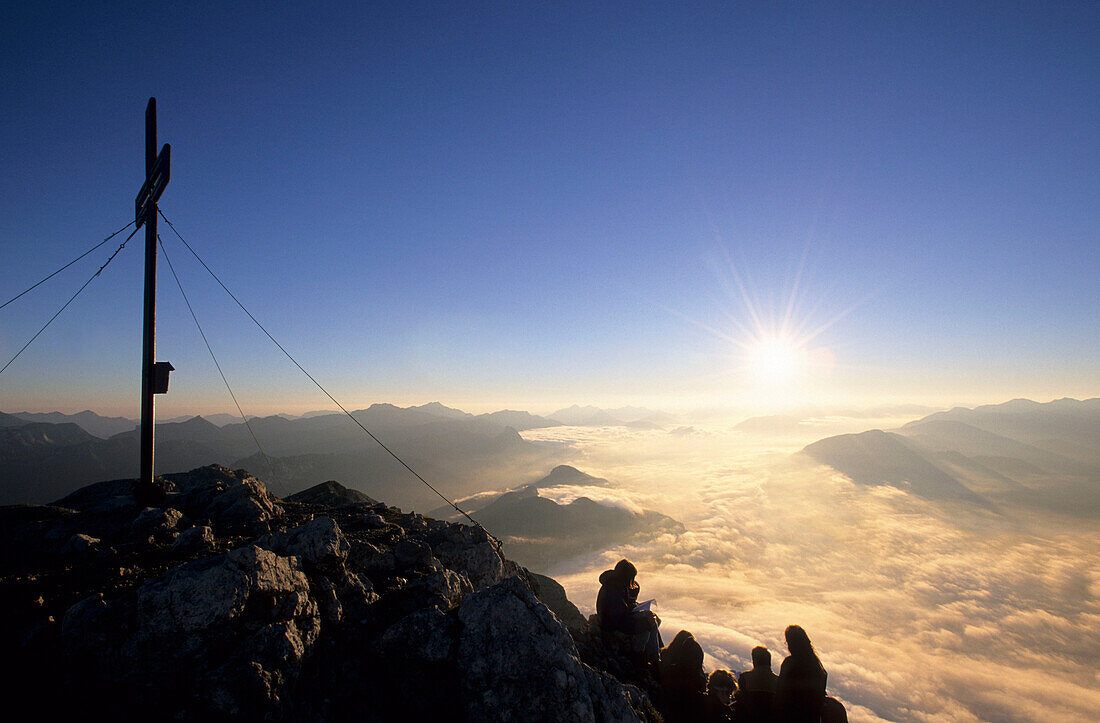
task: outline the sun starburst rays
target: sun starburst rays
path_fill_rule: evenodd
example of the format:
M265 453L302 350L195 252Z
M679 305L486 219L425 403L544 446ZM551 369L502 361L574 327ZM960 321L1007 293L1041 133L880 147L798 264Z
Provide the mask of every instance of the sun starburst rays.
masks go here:
M868 300L869 296L839 311L833 311L829 302L832 290L813 294L809 244L803 249L786 283L776 286L771 293L763 293L750 276L734 262L726 248L722 247L723 263L718 266L718 279L725 297L717 300L715 307L721 322L706 324L688 320L730 345L728 374L733 377L738 393L758 394L772 399L798 397L822 385L837 365L836 353L823 340L827 332Z

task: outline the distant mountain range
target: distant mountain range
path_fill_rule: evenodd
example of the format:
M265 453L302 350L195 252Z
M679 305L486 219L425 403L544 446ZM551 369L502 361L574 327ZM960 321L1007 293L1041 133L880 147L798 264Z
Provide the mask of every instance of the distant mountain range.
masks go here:
M649 409L629 406L606 410L592 406L571 405L571 407L560 409L550 415L550 419L569 426L628 426L644 429L660 429L673 422L674 418L666 413Z
M437 504L432 495L403 468L342 413L315 411L296 417L284 414L249 418L247 424L229 414L164 419L157 423L155 469L158 474L186 470L212 463L255 470L276 494L287 495L327 479L338 479L357 490L402 506L421 508ZM664 414L630 406L608 411L590 407L572 407L561 411L567 421L538 416L525 411L505 410L476 415L433 402L405 408L380 403L351 414L417 470L442 483L450 495L461 496L495 487L505 487L532 474L535 465L544 465L562 451L525 442L516 432L567 424L605 424L657 429ZM89 483L134 475L138 461L138 421L119 417L105 417L86 410L77 414L47 413L0 413L0 504L43 502Z
M1100 398L1081 401L1066 398L1044 404L1022 399L970 409L961 408L935 413L891 431L875 430L826 438L805 447L801 452L836 469L859 484L897 486L929 499L963 501L987 506L1018 505L1088 517L1100 516Z
M157 424L155 463L158 475L214 463L254 470L276 493L284 496L331 478L374 497L407 507L429 509L439 501L345 415L329 413L292 418L277 415L219 426L201 417ZM556 456L555 450L523 441L516 431L557 424L525 412L504 411L474 416L436 404L406 408L377 404L351 414L422 474L441 484L451 495L460 496L528 477ZM83 412L78 415L35 415L56 420L78 419L102 433L128 422L128 428L104 438L91 434L83 425L70 421L34 422L17 415L0 413L0 504L37 503L55 499L90 482L134 476L138 463L138 430L131 421ZM260 454L253 433L264 450Z
M108 438L114 435L134 429L138 422L120 417L104 417L88 410L70 415L57 412L41 413L18 412L11 414L0 414L0 427L16 426L30 422L57 424L73 423L79 426L93 436L101 438Z
M752 434L771 435L783 435L796 433L805 429L803 417L796 415L778 415L772 415L751 417L740 422L732 428L738 431Z
M504 410L476 415L435 402L403 408L407 411L426 414L438 418L457 420L482 420L513 427L519 431L530 429L566 425L589 426L635 426L639 428L660 428L675 421L670 414L650 409L630 406L607 410L591 406L581 407L577 405L559 410L549 417L537 416L526 411ZM0 413L0 427L16 426L30 422L76 424L93 436L104 439L135 429L141 420L121 417L106 417L86 410L75 414L66 414L58 412L34 413L30 412ZM218 427L242 423L241 416L225 413L201 414L204 420ZM273 416L290 421L342 415L338 410L317 410L298 415L280 413ZM193 419L193 415L158 418L157 423L181 423ZM248 420L267 418L249 415Z
M510 492L516 480L530 479L560 458L562 448L525 442L518 432L568 423L658 428L663 415L651 410L624 407L611 412L592 407L562 409L566 422L511 409L475 415L434 402L405 408L379 403L351 414L415 470L452 498L474 497L463 502L481 522L505 539L510 556L542 569L553 562L646 535L684 529L677 521L652 511L629 510L581 496L565 505L539 495L539 490L554 487L603 487L610 483L562 464L537 481ZM353 493L411 509L432 510L443 502L344 414L318 412L296 417L280 415L249 419L247 424L226 414L169 420L156 424L156 474L184 471L211 464L248 469L264 480L273 493L286 498L328 480L338 480ZM62 497L90 483L133 477L138 467L138 427L133 420L103 417L87 411L76 414L0 414L0 504L42 503ZM435 514L456 519L453 507L444 504Z

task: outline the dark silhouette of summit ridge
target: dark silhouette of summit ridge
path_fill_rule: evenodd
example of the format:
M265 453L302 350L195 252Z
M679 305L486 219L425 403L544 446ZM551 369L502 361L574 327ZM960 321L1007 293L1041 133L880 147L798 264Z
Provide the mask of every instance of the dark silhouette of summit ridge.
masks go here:
M656 720L648 694L582 659L567 623L583 636L587 624L556 582L518 567L481 529L401 512L330 481L280 501L249 473L212 466L163 477L167 494L162 507L138 508L131 493L133 479L112 480L85 487L50 505L0 507L0 583L6 623L0 631L0 655L20 663L0 680L7 721L82 719L93 709L97 718L198 721L239 719L280 721L439 720L504 721L537 710L589 720Z

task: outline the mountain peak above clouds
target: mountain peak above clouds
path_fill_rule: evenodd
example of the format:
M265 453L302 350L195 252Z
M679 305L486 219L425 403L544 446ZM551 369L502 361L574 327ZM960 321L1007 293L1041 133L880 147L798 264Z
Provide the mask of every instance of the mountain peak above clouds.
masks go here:
M580 406L575 404L569 407L560 409L549 415L549 419L571 426L617 426L623 424L622 420L613 416L605 410L592 406Z
M903 434L915 434L917 430L935 430L933 423L951 422L964 424L973 429L1002 438L1000 446L1025 445L1033 449L1021 457L1035 461L1035 447L1043 451L1039 456L1047 463L1039 465L1081 473L1080 462L1095 468L1100 468L1100 446L1096 443L1100 438L1100 399L1079 400L1064 398L1046 403L1040 403L1025 399L1017 399L1003 404L979 406L973 409L958 407L945 412L938 412L904 426L898 431ZM1066 468L1066 459L1057 458L1067 458L1079 464L1075 469ZM1000 454L985 449L982 454ZM944 443L953 444L949 438Z
M636 422L647 422L657 425L663 425L675 421L675 417L665 412L644 407L628 406L624 406L606 410L605 411L609 414L627 423Z
M642 407L626 406L610 409L604 409L590 405L585 406L575 405L560 409L548 415L548 419L570 426L624 426L640 429L658 429L675 421L675 417L667 413Z
M524 430L560 426L560 422L523 411L513 410L499 410L495 412L477 415L476 420L512 427L518 430Z
M533 483L528 487L538 488L556 486L576 486L581 485L604 486L609 484L608 480L590 475L570 465L562 464L552 469L550 473L541 479Z
M872 430L857 434L846 434L827 438L806 446L801 452L832 467L857 483L870 486L887 485L909 490L922 497L938 500L955 499L971 502L984 502L981 498L939 467L924 454L912 447L904 437L881 430Z
M801 452L863 484L891 484L931 499L985 500L1004 510L1015 509L1028 514L1038 509L1088 518L1100 515L1100 454L1095 441L1100 438L1100 403L1096 400L1062 399L1045 403L1019 398L1009 402L970 409L959 407L929 415L887 433L881 430L825 438L805 447Z

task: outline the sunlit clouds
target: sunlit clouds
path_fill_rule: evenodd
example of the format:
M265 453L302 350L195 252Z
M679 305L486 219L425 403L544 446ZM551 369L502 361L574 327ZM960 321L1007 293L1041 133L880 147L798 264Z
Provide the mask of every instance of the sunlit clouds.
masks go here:
M781 631L792 622L806 627L829 673L829 690L845 702L852 721L1094 720L1100 710L1096 673L1100 660L1100 538L1092 521L1037 517L1020 510L997 510L923 500L896 488L859 486L835 471L786 452L759 453L729 428L701 428L672 442L668 433L611 431L601 440L595 429L576 441L576 466L611 481L602 493L671 515L685 524L686 532L577 559L551 571L586 614L592 612L599 572L626 556L638 565L643 598L656 598L666 640L681 628L692 630L708 654L708 667L748 668L750 647L760 643L771 648L776 667L786 652ZM566 430L544 431L564 441Z

